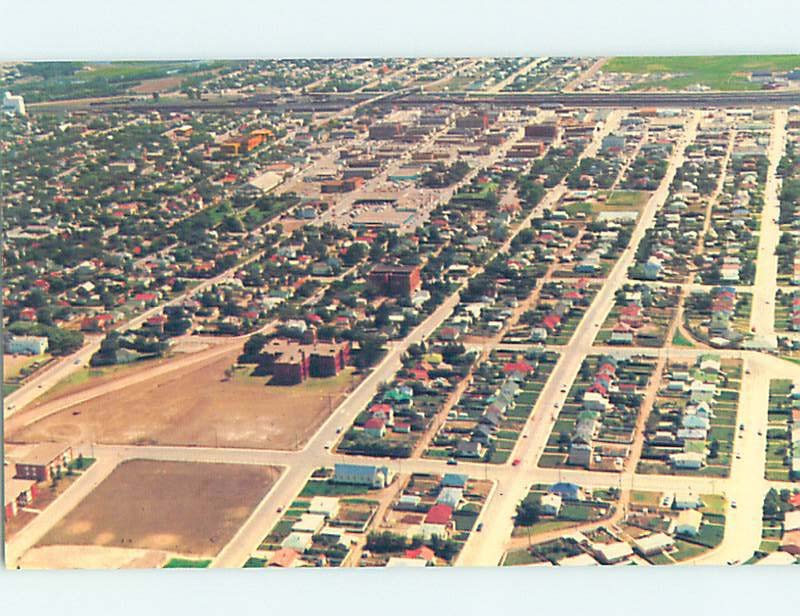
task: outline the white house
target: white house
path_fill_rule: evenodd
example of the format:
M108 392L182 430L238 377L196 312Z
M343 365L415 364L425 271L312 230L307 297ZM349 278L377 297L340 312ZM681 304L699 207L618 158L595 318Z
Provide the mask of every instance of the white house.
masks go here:
M635 540L634 545L637 551L644 556L654 555L674 547L674 539L664 533L655 533Z
M306 532L314 534L318 533L325 524L325 515L305 513L301 515L300 519L292 525L292 531L297 532Z
M674 533L677 534L691 536L696 536L699 532L702 519L702 513L696 510L688 509L680 512L674 524Z
M328 519L335 518L339 510L339 499L335 497L316 496L310 501L308 513L322 515Z
M308 549L313 544L313 537L312 533L296 532L291 532L283 541L280 545L284 548L292 549L301 553Z
M558 494L549 493L541 497L541 512L546 515L550 515L557 516L560 511L562 503L562 497Z

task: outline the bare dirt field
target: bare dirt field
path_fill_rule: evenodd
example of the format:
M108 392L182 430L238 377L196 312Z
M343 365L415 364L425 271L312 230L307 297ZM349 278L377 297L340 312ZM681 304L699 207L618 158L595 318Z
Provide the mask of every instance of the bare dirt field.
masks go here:
M65 440L73 443L90 441L111 444L170 445L295 449L305 441L356 382L350 369L333 378L311 379L300 386L267 386L265 377L257 378L246 376L246 372L238 371L232 376L226 375L240 351L238 347L232 350L163 374L158 372L152 377L74 404L68 401L54 413L18 429L8 426L6 439L13 442L36 442L44 440Z
M131 93L142 94L150 94L156 92L165 92L175 90L179 88L185 77L178 75L144 80L139 84L131 88Z
M65 546L44 546L31 549L19 561L20 568L25 569L103 569L160 568L173 556L169 553L157 550L144 550L102 546L71 545Z
M171 462L133 460L122 464L56 525L35 547L58 545L63 546L86 545L116 547L140 550L157 550L186 555L213 557L225 546L279 477L279 470L273 467L245 465Z

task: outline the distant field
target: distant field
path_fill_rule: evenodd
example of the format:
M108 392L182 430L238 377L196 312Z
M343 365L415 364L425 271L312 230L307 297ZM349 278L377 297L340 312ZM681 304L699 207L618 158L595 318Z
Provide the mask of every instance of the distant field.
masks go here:
M193 463L135 460L121 464L74 509L65 516L42 540L39 545L86 545L158 550L189 556L213 557L227 544L255 507L271 488L280 473L276 468L246 465Z
M678 90L697 83L707 86L714 90L760 90L760 84L749 81L746 74L758 70L783 71L800 67L800 55L734 55L732 56L663 56L619 57L611 58L601 69L607 73L655 74L659 73L680 74L666 79L658 79L654 74L654 79L633 86L632 89L662 88L672 90Z

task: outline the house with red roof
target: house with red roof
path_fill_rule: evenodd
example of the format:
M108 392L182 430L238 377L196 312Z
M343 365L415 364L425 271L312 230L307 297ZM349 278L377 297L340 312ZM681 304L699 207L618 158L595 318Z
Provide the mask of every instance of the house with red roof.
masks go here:
M106 331L113 324L114 320L113 315L106 313L86 317L81 321L81 331L102 332Z
M452 519L453 509L451 506L440 503L432 506L428 511L424 519L421 530L424 539L427 540L435 536L442 538L447 537L452 526Z
M405 555L406 558L416 559L420 559L424 560L429 563L434 562L435 560L435 554L433 550L427 546L423 545L415 549L406 550Z
M21 310L19 316L20 320L27 321L36 321L37 313L35 309L30 307L26 307Z
M369 418L364 425L364 432L369 436L375 438L384 438L386 431L386 422L381 418L372 416L374 417Z

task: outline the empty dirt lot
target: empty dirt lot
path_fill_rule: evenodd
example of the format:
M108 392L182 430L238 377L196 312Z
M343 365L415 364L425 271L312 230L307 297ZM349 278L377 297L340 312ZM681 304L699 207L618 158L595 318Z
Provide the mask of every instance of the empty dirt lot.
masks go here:
M122 464L49 532L38 545L89 545L165 551L193 556L213 557L223 548L270 489L280 474L277 468L243 465L170 462L135 460Z
M232 377L225 374L241 351L236 347L229 352L168 372L162 366L154 368L153 376L76 404L65 403L61 408L57 400L48 400L48 405L55 405L56 412L19 429L9 424L6 438L13 442L34 442L44 440L64 440L74 443L89 441L110 444L167 445L294 449L309 437L355 382L350 370L329 379L311 379L302 385L283 387L266 385L266 377L253 378L238 370Z

